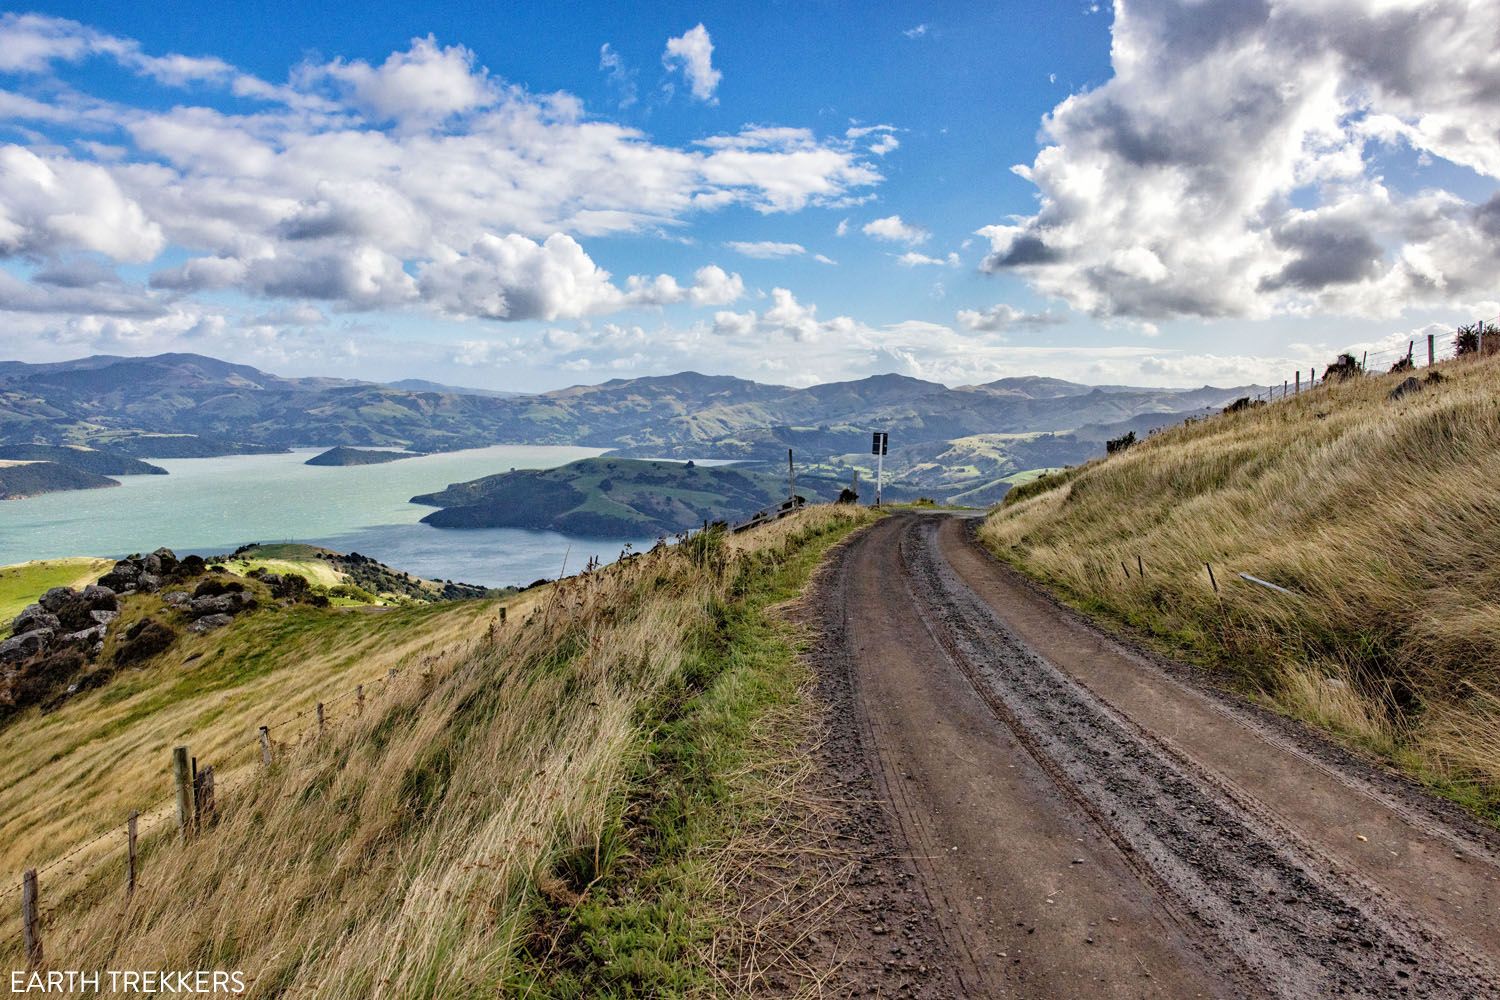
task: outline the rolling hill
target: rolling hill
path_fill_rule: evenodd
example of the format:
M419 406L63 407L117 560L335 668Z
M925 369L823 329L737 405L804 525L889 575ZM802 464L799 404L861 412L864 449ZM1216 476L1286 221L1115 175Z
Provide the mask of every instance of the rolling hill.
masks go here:
M0 500L20 499L48 493L73 490L115 487L120 485L116 480L72 466L46 461L0 461Z
M223 966L246 970L253 995L453 997L511 995L705 995L758 927L725 891L731 872L759 863L740 835L792 810L786 794L806 779L761 766L769 747L789 760L797 751L808 672L796 655L797 634L773 609L796 597L822 552L872 515L848 506L815 509L741 536L715 532L516 596L507 602L465 601L373 613L265 605L217 631L181 637L167 650L43 715L32 709L5 725L8 753L0 763L1 855L8 873L35 865L45 881L48 951L90 968ZM171 749L178 745L216 771L215 811L189 838L179 838L171 800ZM123 817L140 813L141 877L126 908L119 903ZM20 935L5 936L0 951L20 969ZM145 597L122 612L122 620L153 610ZM269 765L255 734L268 724ZM580 948L549 948L565 932Z
M699 526L705 521L738 521L787 496L787 480L767 472L660 461L600 458L582 460L554 469L513 471L450 486L445 490L412 498L412 502L443 508L423 518L424 523L451 528L508 527L555 530L572 534L620 538L668 534ZM824 478L804 477L798 480L798 493L816 501L836 498L840 485Z
M1500 579L1493 559L1500 542L1500 360L1459 361L1438 364L1431 378L1392 396L1405 375L1350 379L1286 400L1167 429L1115 455L1022 487L985 523L980 536L1002 558L1044 582L1079 607L1153 638L1172 652L1205 665L1278 707L1401 763L1454 797L1500 818Z
M796 389L692 372L606 382L517 397L395 387L342 379L282 377L200 355L171 354L144 358L94 357L54 364L0 363L0 443L95 444L131 456L173 456L284 449L293 445L393 447L432 452L496 444L569 444L609 448L631 457L777 460L791 446L808 460L856 452L872 426L889 430L895 447L944 441L980 434L1059 432L1151 414L1170 416L1225 404L1245 391L1207 387L1192 390L1085 386L1054 379L1025 377L955 388L895 374Z

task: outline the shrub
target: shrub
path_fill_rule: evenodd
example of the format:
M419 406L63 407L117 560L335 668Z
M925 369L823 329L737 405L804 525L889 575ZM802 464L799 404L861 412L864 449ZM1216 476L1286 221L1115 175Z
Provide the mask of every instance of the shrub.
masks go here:
M1350 353L1341 353L1334 362L1326 367L1323 378L1325 382L1333 380L1342 381L1360 374L1360 365L1357 359Z
M117 664L124 665L142 661L167 649L176 640L176 634L171 628L152 618L145 618L133 624L126 632L114 649L114 660Z
M1111 439L1106 442L1106 449L1108 454L1112 455L1127 449L1135 444L1137 439L1134 431L1128 431L1127 433L1117 438Z
M1500 328L1492 323L1477 322L1472 324L1458 327L1454 339L1455 352L1457 356L1473 355L1479 352L1481 331L1484 336L1484 355L1500 353Z

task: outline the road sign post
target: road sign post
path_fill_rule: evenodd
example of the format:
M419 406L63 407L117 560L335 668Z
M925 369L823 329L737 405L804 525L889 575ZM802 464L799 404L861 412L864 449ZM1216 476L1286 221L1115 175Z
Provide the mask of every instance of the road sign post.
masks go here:
M883 459L888 449L888 433L876 431L872 435L872 454L877 455L877 473L875 503L876 508L881 505L881 496L883 481Z

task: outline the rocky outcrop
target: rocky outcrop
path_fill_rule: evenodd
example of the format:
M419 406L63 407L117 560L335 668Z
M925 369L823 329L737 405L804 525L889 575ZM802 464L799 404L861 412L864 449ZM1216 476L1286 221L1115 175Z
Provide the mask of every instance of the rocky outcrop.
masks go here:
M49 589L11 621L12 637L0 643L0 713L40 702L45 706L61 698L64 685L100 655L109 624L118 616L118 595L110 588L92 585L78 591L63 586Z
M79 592L66 587L54 587L42 594L37 603L28 606L11 621L12 638L0 644L0 664L16 664L59 647L78 648L93 656L97 654L108 625L118 614L118 601L114 590L92 584Z
M148 555L132 555L118 561L112 569L99 580L99 584L120 593L138 592L154 592L160 589L164 578L177 577L180 563L171 549L161 548ZM202 566L202 559L197 559L198 566Z

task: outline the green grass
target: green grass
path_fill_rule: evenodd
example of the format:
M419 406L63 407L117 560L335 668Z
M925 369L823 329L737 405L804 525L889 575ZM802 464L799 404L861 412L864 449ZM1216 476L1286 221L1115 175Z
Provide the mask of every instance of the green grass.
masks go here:
M112 564L110 560L88 557L78 557L36 561L0 567L0 636L8 636L11 620L45 591L56 586L79 587L92 582L109 569Z
M1014 486L1018 486L1035 481L1043 476L1063 471L1061 468L1051 467L1026 470L1004 477L1000 481L1008 483Z
M556 859L555 871L562 883L582 890L581 899L554 898L522 971L509 989L540 997L680 996L714 991L734 969L711 969L703 958L716 938L729 946L713 949L721 955L734 955L734 930L722 878L727 869L745 861L728 859L726 848L747 832L766 827L785 801L785 788L772 789L779 763L794 758L806 734L802 691L811 678L798 653L796 629L774 611L775 606L797 596L827 549L853 529L845 525L808 539L791 558L776 564L764 559L737 580L735 598L712 609L714 625L698 636L684 671L644 717L631 778L612 802L610 819L596 843Z

